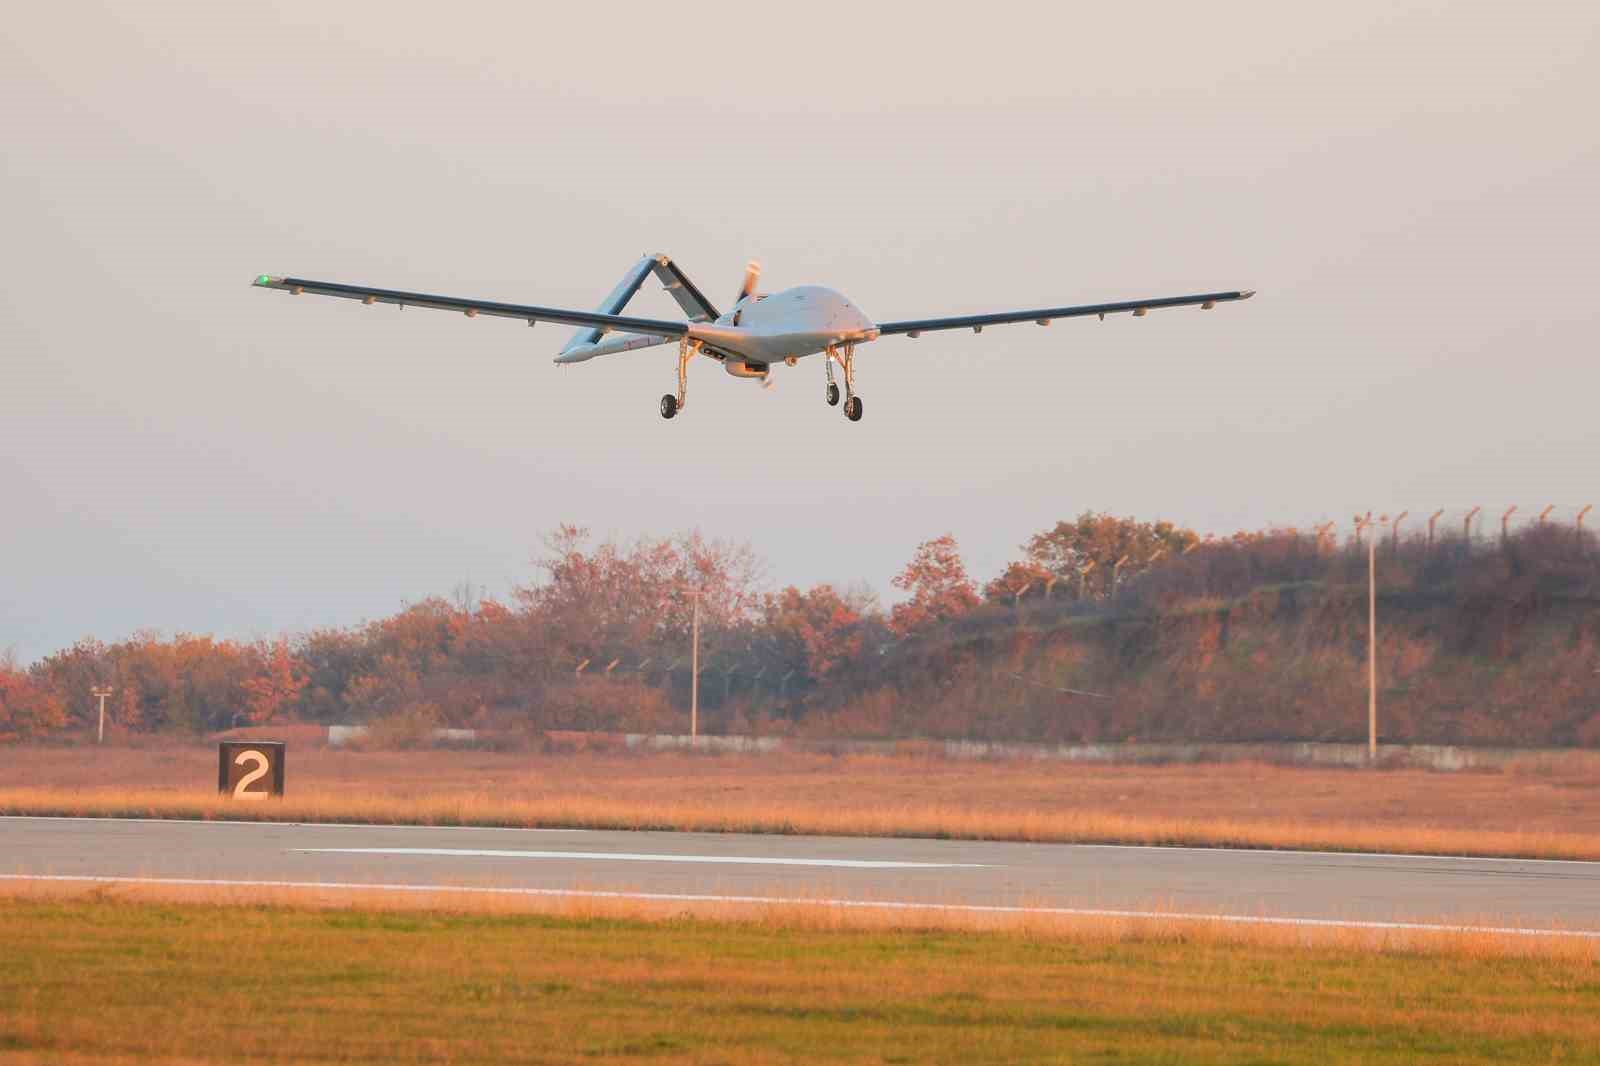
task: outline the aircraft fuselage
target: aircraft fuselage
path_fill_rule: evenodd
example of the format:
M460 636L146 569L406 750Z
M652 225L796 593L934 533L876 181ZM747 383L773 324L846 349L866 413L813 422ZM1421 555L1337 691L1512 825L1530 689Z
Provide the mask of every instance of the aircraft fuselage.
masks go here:
M749 364L765 365L824 352L830 348L872 340L878 336L877 326L864 313L839 292L822 286L799 286L769 295L754 295L741 299L735 307L710 323L690 323L687 336L719 354L740 359Z

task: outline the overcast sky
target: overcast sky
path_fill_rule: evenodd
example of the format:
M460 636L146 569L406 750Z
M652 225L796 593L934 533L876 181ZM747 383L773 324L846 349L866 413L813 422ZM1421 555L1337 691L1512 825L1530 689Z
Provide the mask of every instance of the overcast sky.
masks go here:
M543 533L567 521L623 538L692 528L753 544L774 583L886 581L925 537L954 532L977 577L993 576L1030 533L1088 508L1177 521L1207 532L1339 518L1365 508L1576 505L1600 499L1596 280L1600 230L1600 6L1583 3L1382 3L983 5L747 4L280 4L33 4L12 13L0 47L0 644L28 662L87 634L115 640L143 627L247 638L373 618L469 579L499 593L528 578ZM773 392L696 363L685 413L664 423L655 406L675 377L666 347L555 368L568 329L288 296L249 287L262 272L556 306L593 307L642 253L668 252L716 302L730 301L749 257L764 261L763 289L826 283L881 320L1248 287L1260 294L1243 305L877 341L857 356L866 419L855 425L824 405L821 361L779 371ZM652 280L630 311L675 314Z

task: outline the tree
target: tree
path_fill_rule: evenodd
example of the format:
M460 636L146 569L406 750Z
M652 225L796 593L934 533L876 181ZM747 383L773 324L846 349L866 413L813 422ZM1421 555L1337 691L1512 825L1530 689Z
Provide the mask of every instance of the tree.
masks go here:
M1031 561L1013 561L1003 573L990 581L984 588L984 596L990 603L1015 604L1024 594L1047 595L1060 579L1056 574Z
M1114 585L1148 569L1161 558L1178 556L1201 539L1195 532L1164 521L1150 523L1085 510L1076 520L1058 522L1054 528L1034 535L1024 547L1027 562L1079 588L1097 587L1108 595Z
M893 607L889 625L895 633L902 636L957 618L979 605L980 601L975 585L967 573L954 537L948 534L922 543L904 570L891 581L895 587L910 594L908 600Z
M63 727L67 719L64 701L28 673L18 669L8 657L0 661L0 742L35 737Z
M763 606L762 624L775 645L778 657L784 668L801 670L814 683L826 682L841 665L859 655L862 649L864 612L862 604L838 593L831 584L819 584L806 592L791 586L767 598Z
M610 540L591 548L587 529L563 524L547 540L547 556L539 563L546 574L543 583L515 589L516 596L564 667L572 661L625 651L644 657L683 647L691 625L694 589L699 591L702 629L714 635L746 625L759 601L756 593L760 564L748 547L709 539L694 531L669 538L642 538L626 546Z
M245 694L246 716L253 723L264 723L289 716L297 704L301 691L307 686L309 680L302 665L290 652L287 639L280 639L264 655L260 671L256 676L244 681L241 686Z

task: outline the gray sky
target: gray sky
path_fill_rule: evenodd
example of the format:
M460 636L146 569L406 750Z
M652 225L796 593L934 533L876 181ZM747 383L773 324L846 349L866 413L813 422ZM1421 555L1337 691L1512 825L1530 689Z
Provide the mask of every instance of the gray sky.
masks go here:
M244 637L361 621L469 579L498 592L527 577L542 534L563 520L624 537L692 528L754 544L775 583L886 581L923 538L953 531L978 577L992 576L1033 531L1088 508L1181 521L1207 532L1340 517L1364 508L1581 504L1600 497L1594 285L1600 236L1600 7L1584 3L984 5L947 18L937 5L549 5L29 4L0 36L0 366L0 645L28 661L88 634L114 640L143 627ZM688 410L669 424L654 409L674 377L668 348L558 369L549 362L569 330L256 292L248 281L261 271L559 306L593 307L640 254L669 252L718 303L730 300L748 257L765 262L764 288L827 283L881 320L1249 286L1261 295L1241 306L878 341L857 359L867 418L854 426L823 404L820 361L781 372L772 393L695 364ZM635 301L639 314L675 311L658 289Z

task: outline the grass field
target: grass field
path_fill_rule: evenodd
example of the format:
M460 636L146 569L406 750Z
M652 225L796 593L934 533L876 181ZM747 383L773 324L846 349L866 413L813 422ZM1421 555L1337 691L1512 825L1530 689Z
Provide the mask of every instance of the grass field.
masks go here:
M286 800L250 806L215 797L215 748L193 745L149 748L0 747L0 812L333 820L929 836L1023 840L1159 843L1600 859L1600 757L1582 754L1530 763L1509 772L1445 774L1413 770L1360 771L1278 767L1261 765L1091 766L1029 762L961 762L937 758L807 755L750 756L485 753L465 751L362 752L290 747Z
M774 920L637 920L600 916L512 915L13 898L0 905L0 1060L22 1063L253 1062L573 1062L593 1059L660 1062L1330 1062L1600 1062L1600 967L1592 956L1516 958L1467 950L1399 951L1241 943L1129 928L1116 933L960 932L905 928L846 931Z

